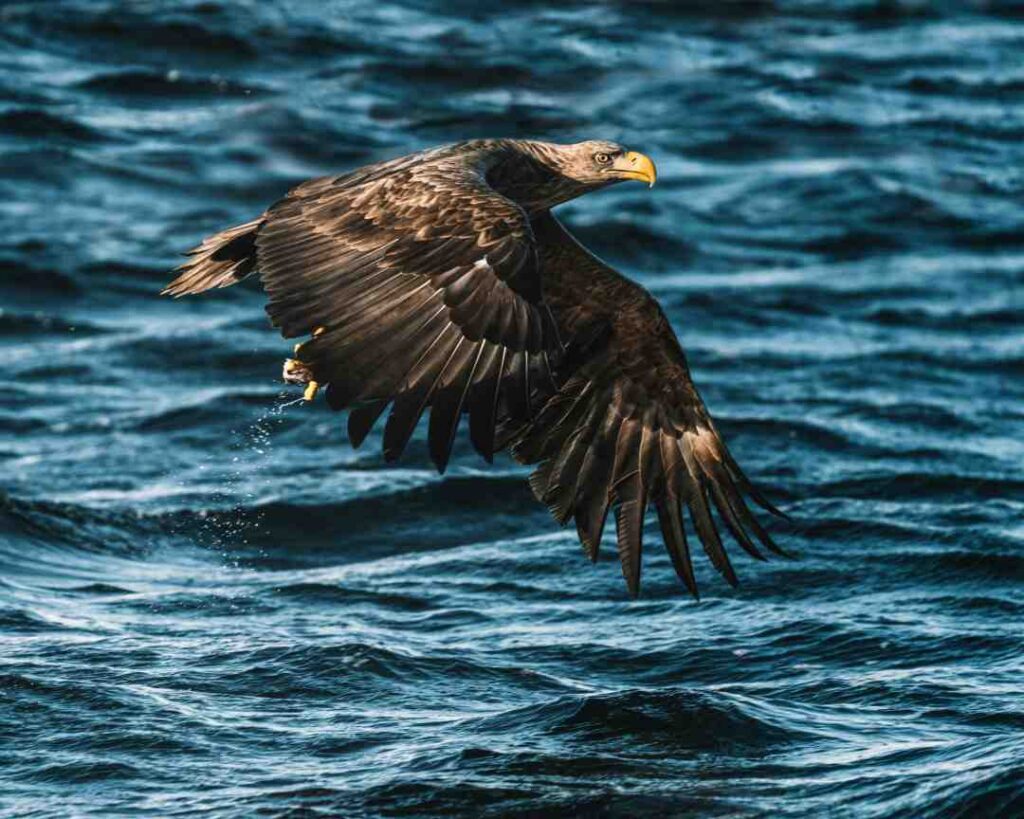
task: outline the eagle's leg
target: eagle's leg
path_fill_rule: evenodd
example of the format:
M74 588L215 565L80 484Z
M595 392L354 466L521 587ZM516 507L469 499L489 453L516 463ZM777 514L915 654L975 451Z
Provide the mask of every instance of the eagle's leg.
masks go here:
M320 384L313 379L312 372L307 365L297 358L289 358L284 362L282 375L284 382L291 384L302 384L306 386L303 396L304 400L311 401L316 397ZM313 330L314 338L324 332L325 327L318 327ZM300 348L304 345L300 343L295 345L293 354L298 355Z
M290 358L285 360L283 367L282 376L285 383L307 385L303 396L306 401L312 401L315 397L320 385L312 378L312 373L306 364L297 359Z

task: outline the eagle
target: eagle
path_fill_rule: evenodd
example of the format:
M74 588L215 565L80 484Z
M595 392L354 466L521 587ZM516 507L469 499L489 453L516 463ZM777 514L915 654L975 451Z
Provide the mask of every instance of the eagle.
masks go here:
M668 554L683 585L698 598L683 512L713 565L733 587L738 581L720 536L719 525L753 558L766 559L760 548L785 556L745 500L786 518L750 481L732 456L693 383L683 349L658 303L645 289L587 251L552 213L552 208L580 196L631 179L654 185L657 171L650 157L606 140L564 144L519 139L481 139L447 145L301 183L255 219L210 236L191 252L163 293L176 297L229 286L256 272L266 294L269 319L285 338L302 339L284 368L284 380L304 384L307 401L322 389L330 409L348 411L347 434L358 448L387 409L382 438L386 462L398 460L428 408L428 449L436 469L445 471L463 414L472 445L488 463L501 450L535 468L528 479L533 493L562 525L573 519L585 554L596 562L608 513L613 510L618 554L630 597L639 596L645 512L653 505Z

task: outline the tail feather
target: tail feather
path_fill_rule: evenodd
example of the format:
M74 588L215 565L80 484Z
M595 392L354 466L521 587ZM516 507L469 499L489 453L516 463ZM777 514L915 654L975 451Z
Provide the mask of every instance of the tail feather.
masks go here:
M263 221L263 215L254 220L228 229L207 238L196 248L189 252L190 259L174 270L179 274L161 293L176 297L203 292L210 289L227 287L246 277L253 271L256 261L256 235Z

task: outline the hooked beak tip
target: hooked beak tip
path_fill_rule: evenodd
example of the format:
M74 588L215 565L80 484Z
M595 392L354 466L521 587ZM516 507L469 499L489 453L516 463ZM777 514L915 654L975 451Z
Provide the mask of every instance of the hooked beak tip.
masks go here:
M653 187L657 178L656 167L651 159L646 155L638 152L630 151L618 158L612 168L623 179L633 179L647 183L649 188Z

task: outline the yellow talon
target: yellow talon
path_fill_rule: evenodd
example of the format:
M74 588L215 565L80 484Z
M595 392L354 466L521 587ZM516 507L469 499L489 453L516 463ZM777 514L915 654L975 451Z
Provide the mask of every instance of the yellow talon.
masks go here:
M310 381L307 385L303 395L304 400L308 402L314 400L319 389L319 384L315 381Z
M314 328L314 329L312 334L314 338L320 335L325 332L326 328L323 326L321 326Z

